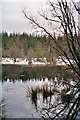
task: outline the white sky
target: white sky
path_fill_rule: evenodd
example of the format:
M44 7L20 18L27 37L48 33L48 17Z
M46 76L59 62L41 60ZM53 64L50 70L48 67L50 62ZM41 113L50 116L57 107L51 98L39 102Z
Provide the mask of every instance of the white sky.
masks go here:
M18 32L26 32L30 33L32 30L32 29L29 23L25 17L22 12L22 9L26 8L28 12L32 12L33 15L36 15L37 13L37 11L42 10L40 9L44 8L44 5L46 8L46 2L48 2L48 0L41 0L43 1L39 0L0 0L0 15L2 19L0 19L0 31L15 32L13 31ZM55 1L57 0L53 0L51 1Z
M25 17L22 12L22 9L26 8L27 10L28 8L28 12L30 12L35 15L40 8L41 10L42 5L43 5L45 4L47 0L42 0L42 3L41 0L2 0L0 3L0 16L2 13L2 22L0 19L0 31L15 32L13 31L18 32L30 32L32 29L29 23Z

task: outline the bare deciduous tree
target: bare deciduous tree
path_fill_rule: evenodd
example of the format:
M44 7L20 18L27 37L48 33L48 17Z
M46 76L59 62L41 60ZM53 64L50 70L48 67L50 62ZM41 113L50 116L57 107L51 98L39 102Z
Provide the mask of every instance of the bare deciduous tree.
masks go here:
M43 26L39 23L32 17L26 14L26 13L23 9L23 13L27 19L31 21L34 25L43 30L51 39L52 42L53 40L56 46L52 45L50 46L52 47L58 52L59 52L64 62L66 63L64 57L68 60L69 64L68 66L72 69L77 77L75 80L75 86L71 86L69 82L65 82L65 85L69 84L70 89L73 89L73 99L72 99L68 102L64 102L66 103L60 108L60 106L61 106L63 102L60 103L56 102L58 104L54 105L54 104L50 107L43 110L45 112L43 112L45 116L44 118L47 117L51 119L57 120L61 119L72 120L76 120L78 117L80 113L80 38L78 34L79 27L77 23L76 22L74 15L73 8L75 9L76 13L80 14L80 8L76 6L75 2L73 1L72 0L70 5L67 1L68 0L57 0L57 3L55 3L51 1L49 4L50 9L48 10L49 12L49 14L48 14L45 12L40 13L40 17L41 16L45 19L46 23L50 23L47 25L51 25L52 28L54 24L58 24L58 26L57 30L64 36L63 40L66 46L66 49L59 44L59 42L54 36L47 28ZM61 108L59 112L55 112L57 108L58 109ZM54 34L54 29L53 32ZM58 107L59 105L59 108Z

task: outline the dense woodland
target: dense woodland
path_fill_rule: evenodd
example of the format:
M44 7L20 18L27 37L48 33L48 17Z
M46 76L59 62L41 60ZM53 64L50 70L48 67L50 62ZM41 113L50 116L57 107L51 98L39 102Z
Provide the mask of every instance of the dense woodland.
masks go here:
M19 57L24 58L28 58L28 59L36 57L37 58L44 57L48 58L52 58L56 57L60 55L59 50L57 53L56 49L53 49L57 47L53 39L52 41L51 38L48 36L42 35L44 36L34 35L35 34L31 35L31 34L29 35L26 33L19 34L15 33L10 33L10 34L9 36L7 32L2 32L4 33L0 33L0 41L2 37L2 57L15 57L13 58ZM63 36L59 36L56 38L54 34L54 37L60 46L68 52L68 49L66 43L66 38Z
M32 58L36 57L37 58L44 57L49 58L53 58L53 57L58 55L58 53L52 48L51 47L52 43L54 47L54 41L51 41L49 37L44 35L45 36L33 35L29 34L31 35L29 35L25 33L21 34L12 33L11 32L9 36L7 32L4 32L0 34L0 38L2 35L2 57L12 57L16 58L17 57L28 58ZM57 38L60 39L60 37Z

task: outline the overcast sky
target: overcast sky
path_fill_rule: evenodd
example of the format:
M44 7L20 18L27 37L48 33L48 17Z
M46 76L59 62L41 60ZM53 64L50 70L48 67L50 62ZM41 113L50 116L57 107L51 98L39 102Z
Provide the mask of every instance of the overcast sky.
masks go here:
M42 9L43 7L44 9L44 5L46 8L46 2L48 2L48 0L41 0L43 1L39 0L0 0L0 14L2 18L1 20L0 18L0 31L15 32L13 31L18 32L26 32L31 33L29 32L33 30L32 29L29 23L25 17L22 12L22 9L26 8L28 12L32 12L33 16L34 15L38 14L36 12ZM55 0L54 0L52 1L57 1Z
M0 2L1 3L0 6L0 16L2 13L2 21L0 19L0 23L2 22L2 23L0 26L3 25L2 26L2 29L1 27L0 28L0 32L1 30L3 31L12 32L16 31L14 32L30 32L32 29L29 23L25 17L22 12L22 9L26 8L28 12L30 12L35 15L36 15L37 11L39 11L44 4L45 4L47 0L42 0L42 3L41 0L2 0L2 2Z

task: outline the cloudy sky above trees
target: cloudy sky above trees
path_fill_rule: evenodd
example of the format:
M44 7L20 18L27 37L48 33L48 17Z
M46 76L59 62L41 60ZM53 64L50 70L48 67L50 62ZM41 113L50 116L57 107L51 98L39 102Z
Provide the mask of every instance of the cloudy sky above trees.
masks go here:
M0 14L2 18L2 20L0 20L1 25L0 30L0 32L2 28L2 31L12 32L16 31L17 32L21 32L25 31L26 32L30 32L32 28L31 27L29 23L25 17L22 12L22 8L23 9L25 8L27 11L33 13L31 14L36 14L46 2L48 0L43 0L42 2L39 0L17 0L17 3L16 0L2 0L2 2L0 2L1 3L0 6Z
M1 0L0 3L0 14L2 19L0 19L0 31L15 32L21 32L19 33L24 32L28 32L29 34L32 30L32 29L29 23L25 17L22 12L22 9L27 8L25 9L29 12L27 13L32 13L32 15L37 15L37 11L41 11L40 10L45 8L46 4L49 0L41 0L43 1L39 0L16 0L18 1L14 0ZM53 0L55 1L57 0Z

